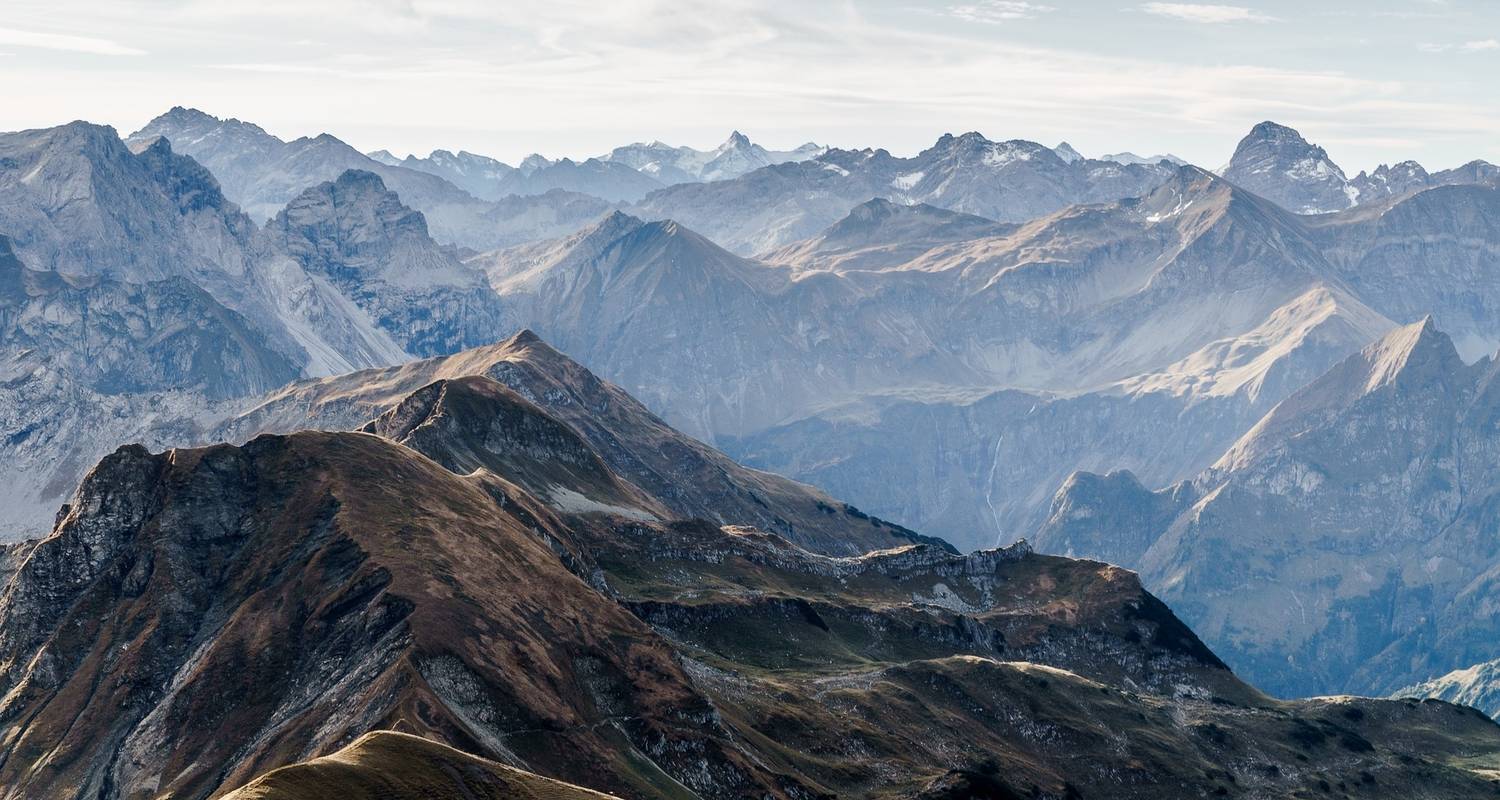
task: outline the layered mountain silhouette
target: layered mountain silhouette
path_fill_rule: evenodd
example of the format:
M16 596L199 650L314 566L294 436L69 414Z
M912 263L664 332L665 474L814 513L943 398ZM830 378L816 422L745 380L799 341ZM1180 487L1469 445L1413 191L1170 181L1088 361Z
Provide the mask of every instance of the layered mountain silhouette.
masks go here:
M251 123L214 117L197 110L175 107L130 136L132 142L166 138L175 151L189 155L212 171L227 195L257 221L269 219L307 187L332 180L350 169L375 173L414 208L422 211L442 242L481 249L562 234L606 211L607 200L559 189L529 197L505 197L482 200L431 171L374 160L329 134L284 141Z
M1025 221L1076 203L1099 202L1140 195L1168 179L1176 168L1169 164L1142 165L1084 160L1066 161L1046 146L1024 141L993 142L974 132L960 136L946 135L914 158L898 158L883 150L830 150L810 160L767 166L734 179L703 184L681 184L654 193L634 206L633 213L647 219L672 219L695 229L738 254L762 253L808 237L847 215L851 207L882 196L906 203L922 202L1003 222Z

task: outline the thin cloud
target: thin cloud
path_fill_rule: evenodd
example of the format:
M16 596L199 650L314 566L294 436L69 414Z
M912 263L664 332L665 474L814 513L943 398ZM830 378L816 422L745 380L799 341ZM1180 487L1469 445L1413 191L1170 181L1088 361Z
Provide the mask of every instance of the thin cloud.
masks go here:
M1241 22L1275 22L1275 18L1250 8L1240 6L1157 2L1149 2L1140 6L1141 11L1151 14L1191 22L1205 24L1219 24Z
M1475 53L1500 50L1500 40L1494 39L1486 39L1457 43L1421 43L1416 46L1420 51L1430 53L1446 53L1450 52Z
M952 6L948 9L951 15L967 21L992 24L1021 19L1027 19L1052 11L1054 7L1018 0L982 0L976 3Z
M0 45L4 45L113 56L133 56L146 55L145 51L123 45L110 40L92 37L31 31L0 27Z

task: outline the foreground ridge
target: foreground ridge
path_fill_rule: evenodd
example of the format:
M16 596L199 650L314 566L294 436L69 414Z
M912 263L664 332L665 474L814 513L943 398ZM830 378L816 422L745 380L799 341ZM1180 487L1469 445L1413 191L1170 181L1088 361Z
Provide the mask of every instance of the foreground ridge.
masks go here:
M1316 796L1326 786L1356 797L1471 797L1492 791L1486 771L1500 763L1500 729L1477 712L1444 703L1333 698L1278 702L1242 682L1129 571L1105 564L1036 554L1026 543L965 555L920 539L859 556L818 554L763 529L684 514L612 466L586 413L568 417L487 376L440 378L393 397L362 430L261 435L246 444L152 452L125 446L90 472L48 537L5 558L11 574L0 608L0 797L209 797L228 791L321 791L313 796L443 796L455 774L487 791L575 791L446 750L625 797L952 797L983 789L992 796L1150 798ZM377 733L394 727L430 741Z

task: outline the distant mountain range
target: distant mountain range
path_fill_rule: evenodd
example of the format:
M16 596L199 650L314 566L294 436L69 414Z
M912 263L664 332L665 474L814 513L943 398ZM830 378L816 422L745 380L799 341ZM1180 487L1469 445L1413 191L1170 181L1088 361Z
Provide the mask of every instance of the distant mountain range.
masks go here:
M132 143L165 137L176 152L190 156L212 172L226 196L258 222L271 218L307 187L335 179L350 168L373 173L412 207L422 212L439 241L479 249L563 234L605 212L610 203L594 196L558 190L528 197L482 200L431 172L383 163L363 154L329 134L284 141L245 121L215 118L200 111L178 107L158 117L128 138Z

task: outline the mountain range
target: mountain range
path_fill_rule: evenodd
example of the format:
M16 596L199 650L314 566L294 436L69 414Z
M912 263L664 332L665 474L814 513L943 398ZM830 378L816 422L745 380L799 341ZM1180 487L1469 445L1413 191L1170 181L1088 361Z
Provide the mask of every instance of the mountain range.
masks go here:
M1494 632L1470 619L1487 607L1486 360L1500 344L1500 184L1484 162L1437 173L1406 162L1349 179L1315 144L1272 122L1256 126L1220 175L1163 159L1085 158L1069 147L949 135L911 159L874 149L765 151L738 134L714 151L636 144L584 162L531 158L514 168L466 152L419 159L366 156L328 135L285 142L250 124L176 108L128 138L89 123L0 135L0 455L7 541L45 534L87 469L128 441L156 450L227 443L243 450L264 434L365 429L463 475L490 468L554 511L615 515L649 526L699 518L718 526L748 526L819 557L855 559L872 550L915 547L952 557L1029 538L1038 548L1135 568L1233 668L1276 696L1417 691L1483 703ZM574 437L562 472L535 459L495 466L479 451L433 453L420 443L440 428L422 409L491 402L513 391L558 425L527 422L527 436ZM327 753L346 736L235 767L242 783L272 764ZM20 575L29 544L0 555L0 576ZM985 781L982 765L947 763L954 781ZM584 552L553 535L574 567ZM1040 771L1024 781L1057 789Z
M606 211L610 203L594 196L558 190L523 198L480 199L443 178L427 171L384 163L371 158L327 133L286 142L250 122L213 117L198 110L175 107L129 137L132 143L164 137L176 152L192 157L213 173L225 195L258 222L271 218L307 187L334 179L350 169L373 173L424 215L441 242L481 249L542 237L560 235Z
M1491 301L1494 188L1446 187L1325 218L1301 218L1202 170L1180 167L1172 179L1143 198L1068 209L1018 226L933 208L870 200L814 238L754 260L736 257L676 223L644 221L619 214L569 238L480 255L467 262L485 271L517 319L624 386L678 427L717 442L753 464L823 485L883 515L975 548L1040 524L1056 486L1075 469L1129 467L1157 486L1184 479L1206 467L1273 405L1399 323L1431 312L1471 359L1495 346L1500 320Z

